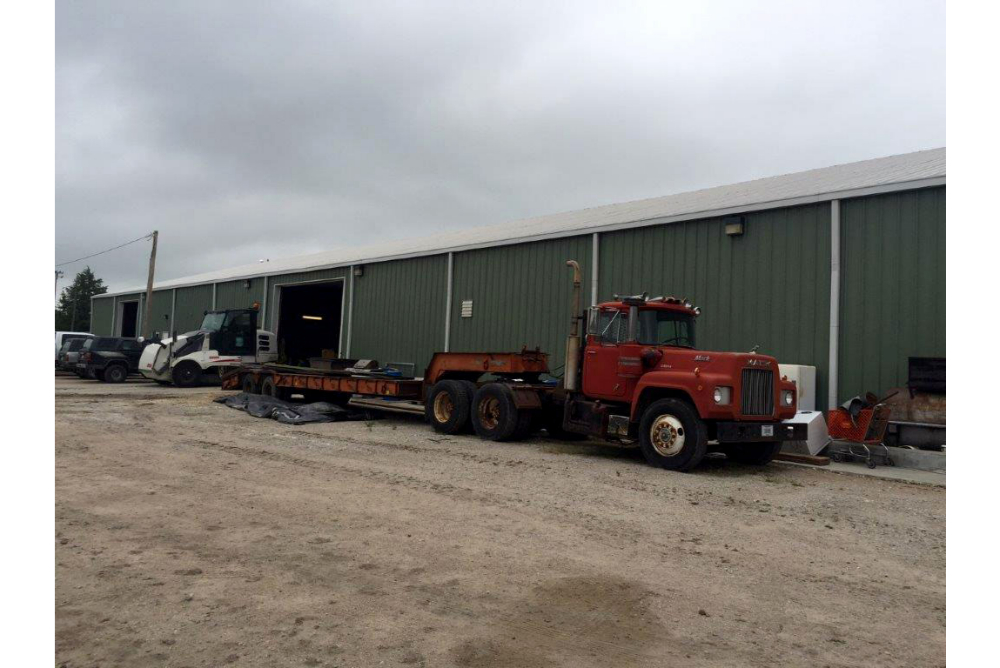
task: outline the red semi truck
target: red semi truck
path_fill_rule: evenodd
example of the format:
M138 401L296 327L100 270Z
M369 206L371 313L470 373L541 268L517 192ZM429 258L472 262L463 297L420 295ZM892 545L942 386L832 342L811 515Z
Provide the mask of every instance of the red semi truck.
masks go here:
M719 451L742 463L764 464L772 460L784 441L805 439L804 426L786 423L796 412L796 384L779 375L777 360L765 355L697 350L694 325L701 311L680 298L640 296L622 297L590 308L584 338L580 334L584 313L580 305L581 275L577 262L567 261L573 272L573 307L562 380L557 384L545 379L550 370L544 352L523 350L519 353L436 353L422 379L391 379L348 370L326 371L266 365L246 365L224 377L223 387L283 397L295 392L373 408L423 414L436 431L452 434L473 431L482 438L496 441L517 440L542 427L556 438L594 437L617 442L638 443L649 464L683 472L696 466L708 451Z

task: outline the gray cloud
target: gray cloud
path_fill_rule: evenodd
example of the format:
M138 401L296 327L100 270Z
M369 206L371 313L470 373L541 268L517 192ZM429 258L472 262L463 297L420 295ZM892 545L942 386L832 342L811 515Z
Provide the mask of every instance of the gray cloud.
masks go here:
M594 206L944 145L944 2L900 2L520 3L503 9L479 3L189 2L150 3L59 0L56 6L56 260L60 261L114 245L156 228L162 232L157 277L166 279L247 262ZM144 283L145 249L138 245L93 260L90 265L115 288Z

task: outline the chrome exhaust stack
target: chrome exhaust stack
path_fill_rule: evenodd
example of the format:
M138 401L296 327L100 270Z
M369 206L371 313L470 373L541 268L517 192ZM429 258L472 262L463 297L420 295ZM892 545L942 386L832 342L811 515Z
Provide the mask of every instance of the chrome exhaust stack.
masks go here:
M571 328L566 345L563 382L563 389L570 391L578 391L578 383L581 343L580 329L581 313L581 297L582 275L578 262L574 260L568 260L565 265L573 269L573 294Z

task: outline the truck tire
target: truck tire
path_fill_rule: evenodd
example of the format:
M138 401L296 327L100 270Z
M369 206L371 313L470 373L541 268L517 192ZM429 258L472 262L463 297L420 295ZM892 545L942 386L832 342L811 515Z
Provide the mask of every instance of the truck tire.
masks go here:
M119 383L123 382L127 379L128 371L126 365L115 363L107 366L104 371L102 381L113 383Z
M248 373L242 378L241 387L242 392L249 394L260 394L260 389L253 375Z
M267 375L261 380L260 387L260 394L285 401L288 397L288 393L286 389L277 386L273 376Z
M728 444L724 450L726 457L742 464L757 466L763 466L767 464L780 452L782 443L779 440L774 442L764 442L737 444Z
M473 400L472 413L472 422L475 433L483 439L495 441L505 441L514 438L522 418L514 403L513 394L507 385L500 383L487 383L478 389Z
M474 385L472 390L467 383L458 380L443 380L434 384L428 394L425 405L425 417L435 431L446 434L457 434L468 431L472 403L474 396Z
M200 366L196 362L190 361L184 361L175 366L171 374L173 382L175 386L184 388L197 386L200 383L202 371Z
M639 440L642 453L649 464L670 470L687 471L695 467L703 458L707 451L707 427L690 404L681 400L667 398L653 402L642 414L639 429Z

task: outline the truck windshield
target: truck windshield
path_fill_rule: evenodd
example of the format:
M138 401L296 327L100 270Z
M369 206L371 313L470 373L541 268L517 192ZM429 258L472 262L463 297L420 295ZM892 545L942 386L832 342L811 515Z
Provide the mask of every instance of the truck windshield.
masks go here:
M694 348L695 344L694 333L694 317L685 313L661 309L641 309L638 314L638 342L645 345L665 345Z
M220 331L225 320L226 314L225 312L210 312L205 315L200 329L212 332L216 332Z

